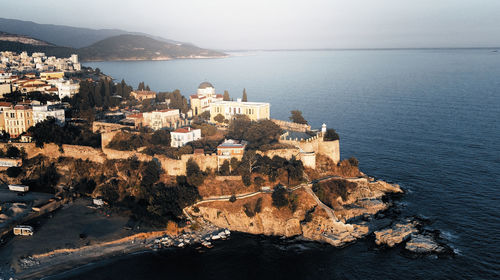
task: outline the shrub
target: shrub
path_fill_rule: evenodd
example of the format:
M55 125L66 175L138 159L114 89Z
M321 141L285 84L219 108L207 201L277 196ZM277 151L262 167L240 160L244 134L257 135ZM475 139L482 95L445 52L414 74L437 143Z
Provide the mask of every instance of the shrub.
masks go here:
M8 157L15 158L20 157L20 151L17 147L11 146L9 146L6 152L6 156Z
M248 217L252 217L255 216L255 213L253 208L252 208L250 203L247 203L243 205L243 208L245 213Z
M219 123L223 123L225 119L225 117L221 114L219 114L215 116L214 119L215 121Z
M260 188L264 183L265 181L262 177L258 176L254 178L254 184L258 187Z
M260 213L262 209L262 199L260 196L257 200L257 201L255 205L254 212L256 213Z
M242 180L244 185L248 187L249 186L251 185L251 178L250 174L245 174L243 175L242 176Z
M22 171L23 170L19 167L9 167L7 170L7 175L12 178L15 178L19 176L19 175Z
M228 160L224 160L224 161L219 170L219 173L224 176L228 176L230 173L230 165Z
M339 136L334 129L327 129L327 130L323 138L325 142L326 141L332 141L339 140Z
M280 208L288 205L289 203L287 196L287 191L284 186L280 185L279 185L275 187L272 194L272 205L278 208Z
M232 203L234 203L237 199L235 195L234 194L230 197L229 201Z
M186 165L186 169L187 181L190 185L196 186L200 186L204 181L205 177L203 173L201 171L198 165L193 159L189 159Z
M291 116L289 118L292 122L300 124L308 124L308 123L302 115L302 112L298 110L292 110L291 112Z
M357 167L359 166L359 162L358 159L357 159L354 157L350 157L348 160L349 164L352 166Z

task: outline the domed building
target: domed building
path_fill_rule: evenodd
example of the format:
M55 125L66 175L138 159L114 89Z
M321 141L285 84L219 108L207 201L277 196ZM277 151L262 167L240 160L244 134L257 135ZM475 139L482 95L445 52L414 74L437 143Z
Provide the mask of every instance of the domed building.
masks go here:
M190 96L190 104L193 116L198 115L205 111L210 111L210 104L214 102L223 100L223 96L220 94L216 94L214 86L209 82L202 82L199 86L196 94Z

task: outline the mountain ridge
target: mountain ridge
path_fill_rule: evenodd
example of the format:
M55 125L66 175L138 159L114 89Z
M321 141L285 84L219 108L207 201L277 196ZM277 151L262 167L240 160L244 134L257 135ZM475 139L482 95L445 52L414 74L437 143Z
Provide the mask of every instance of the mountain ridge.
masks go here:
M176 43L189 44L141 32L134 32L118 29L96 29L63 25L49 24L42 24L31 21L27 21L15 19L0 18L0 31L1 31L13 34L23 35L38 39L58 46L65 47L80 48L89 46L104 39L115 36L124 34L143 35L157 40L175 44Z

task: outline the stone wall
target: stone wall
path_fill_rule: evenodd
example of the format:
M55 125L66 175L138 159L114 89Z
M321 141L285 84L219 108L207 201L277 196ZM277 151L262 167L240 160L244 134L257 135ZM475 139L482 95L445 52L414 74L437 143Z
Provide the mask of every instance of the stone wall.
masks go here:
M272 121L283 129L285 130L289 130L302 132L306 132L311 130L311 126L306 124L301 124L285 121L281 120L271 119L271 121Z
M324 155L332 159L337 164L340 160L340 153L339 140L331 141L323 141L323 137L320 133L319 135L309 139L301 141L289 140L285 140L281 139L280 143L288 144L294 146L298 148L303 152L308 153L315 153Z
M102 163L106 160L106 155L99 149L87 146L67 145L66 144L62 145L63 151L62 153L58 145L52 144L45 144L43 148L39 148L35 146L35 143L0 143L0 148L5 150L8 145L11 145L19 148L24 148L28 158L32 158L38 155L42 155L52 159L56 159L60 157L71 157L77 159L87 160L95 162Z

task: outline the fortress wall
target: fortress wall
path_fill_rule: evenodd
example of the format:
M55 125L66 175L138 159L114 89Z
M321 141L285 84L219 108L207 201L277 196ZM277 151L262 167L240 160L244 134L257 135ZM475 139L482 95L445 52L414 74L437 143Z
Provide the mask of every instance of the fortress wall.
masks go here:
M340 160L340 153L339 140L331 141L323 141L323 137L318 137L313 139L304 141L284 140L280 140L280 144L281 143L292 145L299 148L304 152L310 153L313 152L324 155L332 159L337 164Z
M300 152L298 148L294 148L290 149L283 149L269 150L264 152L262 151L257 151L257 153L263 156L267 156L272 159L275 156L279 156L284 158L288 160L292 158L292 156L300 157L299 156Z
M52 144L45 144L43 148L39 148L35 146L35 143L9 143L13 146L19 148L24 148L28 158L32 158L38 155L42 155L51 158L56 159L60 157L71 157L76 159L87 160L95 162L102 163L106 160L106 156L100 151L102 150L91 147L86 146L68 145L64 144L62 147L64 152L62 154L58 145ZM0 143L0 148L5 149L9 144L5 143Z
M340 160L340 153L339 140L331 141L323 141L321 140L318 144L318 153L321 154L325 155L329 157L337 164Z
M271 119L271 122L272 121L283 129L288 130L304 132L310 131L311 130L311 126L306 124L300 124L292 122L274 119Z

